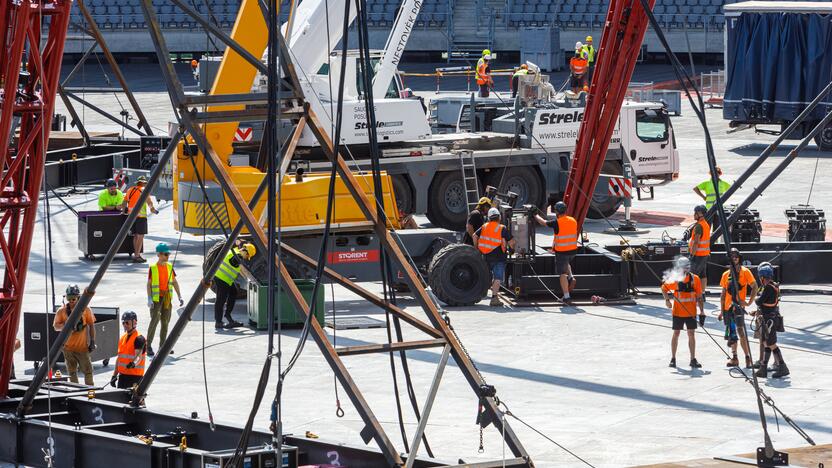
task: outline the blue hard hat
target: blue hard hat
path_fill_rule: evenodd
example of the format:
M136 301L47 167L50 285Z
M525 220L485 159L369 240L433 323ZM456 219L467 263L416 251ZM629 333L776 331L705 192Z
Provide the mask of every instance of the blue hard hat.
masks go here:
M769 265L762 265L758 267L758 275L762 278L773 279L774 275L774 269Z
M567 210L567 206L564 202L560 201L555 204L554 208L557 214L565 214Z
M157 245L155 249L156 253L169 253L171 252L170 247L165 243L164 242L157 244Z

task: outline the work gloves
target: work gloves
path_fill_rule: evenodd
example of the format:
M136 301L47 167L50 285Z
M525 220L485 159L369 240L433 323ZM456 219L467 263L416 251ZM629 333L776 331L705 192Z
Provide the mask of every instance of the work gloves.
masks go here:
M113 374L110 380L110 385L114 387L116 387L117 379L117 374Z
M147 303L148 307L152 309L154 304L152 297L148 297Z
M706 315L702 314L700 315L699 316L699 324L700 326L704 326L706 318Z
M96 345L94 340L90 340L89 346L88 347L88 351L91 352L95 350L96 349Z
M179 299L179 305L180 307L184 306L184 301L181 297L177 298Z

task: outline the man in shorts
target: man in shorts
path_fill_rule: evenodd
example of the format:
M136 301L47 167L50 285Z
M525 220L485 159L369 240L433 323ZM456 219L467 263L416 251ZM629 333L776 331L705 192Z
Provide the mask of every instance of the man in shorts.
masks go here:
M701 279L704 299L704 292L707 287L707 267L710 254L710 241L711 227L708 223L705 218L707 211L705 205L697 205L694 209L694 218L696 221L690 230L689 253L691 264L691 272L696 275Z
M687 329L688 344L691 358L690 367L695 369L703 367L695 358L695 331L697 327L696 310L699 309L699 325L704 325L705 320L704 305L702 298L703 288L699 277L691 272L691 261L685 257L677 257L671 276L677 277L663 283L661 289L667 308L672 309L672 327L673 331L671 343L672 357L669 364L670 367L676 367L676 352L680 333L683 328Z
M501 282L504 281L506 260L508 251L514 248L515 242L509 229L500 222L501 215L498 208L490 208L487 213L489 219L474 234L473 238L474 244L484 256L492 274L492 294L490 306L500 306L499 293Z
M575 258L578 248L578 228L577 221L567 214L567 206L564 202L560 201L553 206L556 214L556 220L547 220L535 213L535 220L542 226L547 226L553 228L554 232L553 246L552 250L555 254L556 265L563 294L562 302L568 306L572 303L570 294L576 284L571 267L571 261Z
M131 230L133 237L133 246L134 248L133 261L137 263L145 263L147 260L142 256L143 250L143 241L144 237L148 232L148 225L147 212L148 207L152 213L158 214L151 197L148 197L146 201L139 209L139 214L134 223ZM130 212L137 208L139 198L147 184L147 178L141 175L136 181L136 185L128 189L125 196L126 211Z

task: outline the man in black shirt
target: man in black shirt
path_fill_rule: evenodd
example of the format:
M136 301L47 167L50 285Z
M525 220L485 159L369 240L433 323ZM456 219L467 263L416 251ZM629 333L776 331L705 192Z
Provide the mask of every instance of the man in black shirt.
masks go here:
M757 314L763 314L760 327L761 335L761 342L765 345L764 355L759 368L756 372L757 377L767 377L768 370L767 366L770 358L773 353L777 362L772 378L779 378L788 376L790 372L783 359L781 351L777 344L777 332L782 330L782 317L779 312L779 285L773 281L774 271L770 265L762 265L757 268L762 285L762 291L756 302L759 308Z
M485 221L485 216L492 205L491 200L487 197L482 197L478 202L476 209L470 212L466 224L466 230L463 237L463 243L470 245L474 245L473 238L474 233L481 228Z
M495 306L501 305L499 298L499 289L505 275L505 268L508 251L514 248L515 242L509 229L500 222L500 211L496 208L489 208L488 213L489 221L474 233L473 237L474 243L483 255L492 273L492 296L490 305Z

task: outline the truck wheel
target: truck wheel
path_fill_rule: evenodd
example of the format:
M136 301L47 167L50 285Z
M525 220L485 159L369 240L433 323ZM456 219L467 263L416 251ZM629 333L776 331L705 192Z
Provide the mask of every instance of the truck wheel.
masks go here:
M428 211L429 218L435 227L439 227L451 230L460 230L464 228L468 212L465 195L465 190L460 171L455 171L439 172L431 184Z
M397 208L402 212L406 214L411 214L415 211L415 206L413 194L409 184L405 176L403 175L393 175L391 177Z
M607 218L615 214L623 203L623 199L618 197L614 197L606 194L594 193L592 198L592 202L586 216L591 219L600 219ZM623 167L620 161L605 161L602 166L601 173L609 175L623 175Z
M489 269L482 255L475 247L464 244L453 244L443 248L431 259L428 271L428 282L435 295L443 302L450 306L461 306L475 304L482 300L486 295L491 283L491 277Z
M511 167L504 170L497 170L490 173L487 178L487 184L496 187L499 191L504 193L510 191L518 194L517 206L521 206L525 204L532 204L539 207L545 205L543 183L538 173L530 167L520 167Z
M826 127L819 132L814 138L816 143L820 150L827 151L832 151L832 123L828 123Z

